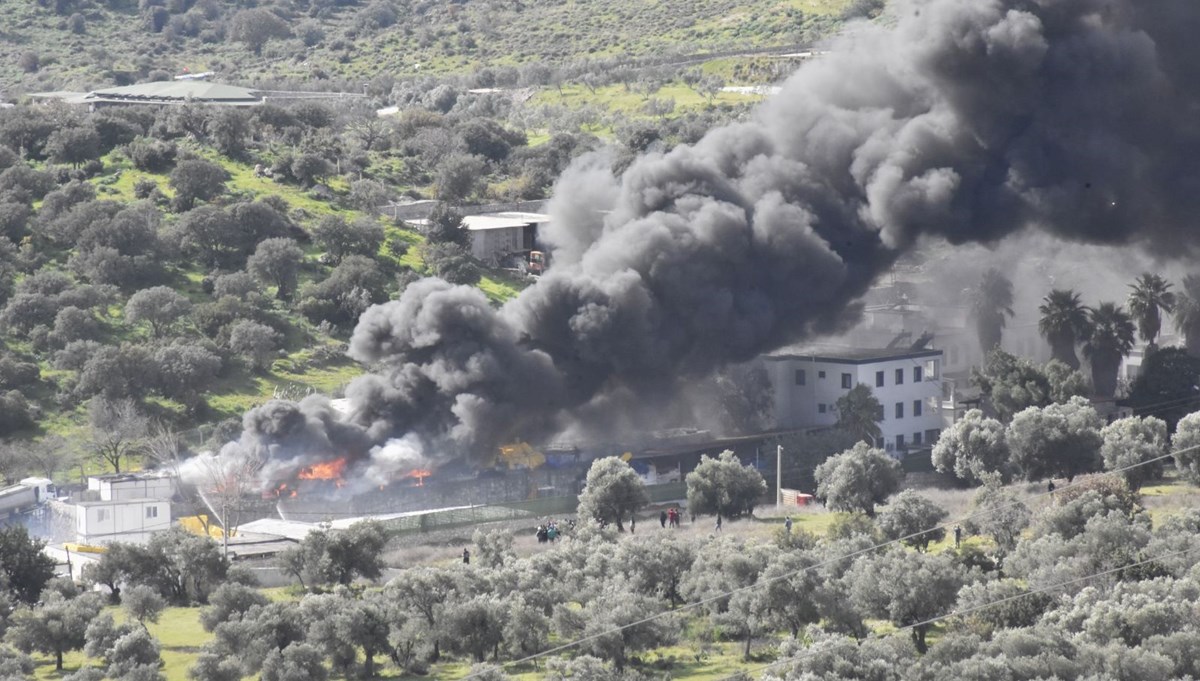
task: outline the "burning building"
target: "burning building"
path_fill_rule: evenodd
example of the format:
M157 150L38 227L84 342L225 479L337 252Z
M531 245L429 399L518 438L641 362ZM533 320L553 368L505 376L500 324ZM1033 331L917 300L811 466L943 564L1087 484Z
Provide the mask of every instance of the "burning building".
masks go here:
M444 471L455 462L470 463L515 439L543 441L563 432L581 437L653 428L687 401L689 387L716 370L808 338L844 331L858 319L861 297L907 248L924 239L988 244L1023 230L1043 230L1061 239L1103 244L1133 244L1179 255L1192 251L1200 183L1198 167L1200 59L1196 59L1200 9L1192 0L899 0L888 5L893 20L854 27L827 54L806 64L747 120L713 130L697 143L640 158L618 177L603 154L582 159L559 180L548 210L554 219L538 234L551 248L554 264L538 282L498 309L474 288L428 279L410 285L399 299L366 310L354 331L349 355L373 369L347 387L348 416L335 418L326 401L273 402L247 413L242 438L221 455L255 457L265 482L289 481L321 462L344 459L340 474L350 492L369 491L413 469Z

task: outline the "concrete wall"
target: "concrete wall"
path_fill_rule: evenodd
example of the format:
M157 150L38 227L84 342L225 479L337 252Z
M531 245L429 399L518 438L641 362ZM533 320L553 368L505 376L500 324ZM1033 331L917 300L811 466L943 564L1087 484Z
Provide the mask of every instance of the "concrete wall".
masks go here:
M471 244L472 256L484 263L495 266L502 255L523 250L524 232L526 227L512 227L512 228L478 230L471 230Z

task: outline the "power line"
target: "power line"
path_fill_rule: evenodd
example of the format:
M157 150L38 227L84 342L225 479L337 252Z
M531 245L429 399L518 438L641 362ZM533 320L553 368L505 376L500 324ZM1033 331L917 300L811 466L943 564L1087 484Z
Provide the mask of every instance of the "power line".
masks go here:
M655 621L669 615L694 609L737 594L755 589L839 562L856 558L928 533L940 529L944 530L952 526L1025 504L1020 499L1008 503L991 506L955 520L862 549L772 577L761 578L754 583L701 599L672 610L665 610L630 623L598 632L507 663L517 665L570 649L599 638L621 632L626 629ZM1200 444L1185 449L1115 469L1109 473L1121 473L1141 466L1148 465L1190 450L1200 449ZM1066 483L1054 491L1035 493L1030 499L1037 499L1055 494L1082 484L1080 480ZM477 678L479 674L466 675L463 680Z
M955 617L965 616L981 610L1078 583L1137 567L1160 560L1186 554L1200 547L1191 548L1147 558L1128 564L1030 590L948 613L912 624L900 626L893 633L930 625ZM776 661L767 665L743 671L738 673L758 673L802 659L805 655L799 655ZM881 639L890 634L871 633L866 639ZM724 681L735 678L737 674L719 678L717 681Z

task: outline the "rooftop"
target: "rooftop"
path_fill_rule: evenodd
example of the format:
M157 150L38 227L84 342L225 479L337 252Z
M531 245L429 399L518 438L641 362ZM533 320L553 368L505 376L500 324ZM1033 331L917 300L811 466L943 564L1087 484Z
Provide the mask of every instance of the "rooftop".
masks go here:
M174 477L172 473L168 471L137 471L139 472L118 473L114 473L88 476L89 478L112 483L148 480L155 480Z
M74 505L82 507L97 507L102 506L125 505L164 504L170 504L169 500L163 499L141 498L128 498L130 499L108 500L86 501L75 502Z
M534 224L543 224L549 221L549 216L541 214L516 212L504 212L481 215L468 215L463 218L463 224L468 230L477 231L496 229L521 228Z
M778 360L797 359L849 364L865 364L883 361L939 357L943 355L943 351L936 349L913 349L909 347L889 348L865 348L823 343L809 343L784 347L767 354L766 360Z

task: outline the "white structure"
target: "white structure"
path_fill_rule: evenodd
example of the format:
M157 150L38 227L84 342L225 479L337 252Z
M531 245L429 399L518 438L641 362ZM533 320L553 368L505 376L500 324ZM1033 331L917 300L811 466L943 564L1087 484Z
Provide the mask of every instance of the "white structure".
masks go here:
M75 505L75 514L77 542L88 545L100 545L116 541L136 543L145 543L153 533L169 530L171 523L171 510L169 501L161 499L134 499L81 502Z
M100 501L117 501L135 499L169 500L176 494L176 481L173 476L166 474L132 473L121 473L88 477L88 491L96 494L88 495L95 500L97 494Z
M863 349L829 345L809 345L782 349L764 357L774 394L776 427L790 429L831 426L837 422L836 401L858 384L867 384L884 408L880 423L882 441L875 444L899 456L909 448L930 446L936 441L943 426L941 411L942 402L941 367L944 352L933 349Z
M468 215L463 218L463 226L471 232L471 248L472 256L481 261L490 265L497 265L504 256L534 249L537 236L537 227L549 221L549 216L536 213L510 212L501 212L482 215Z

